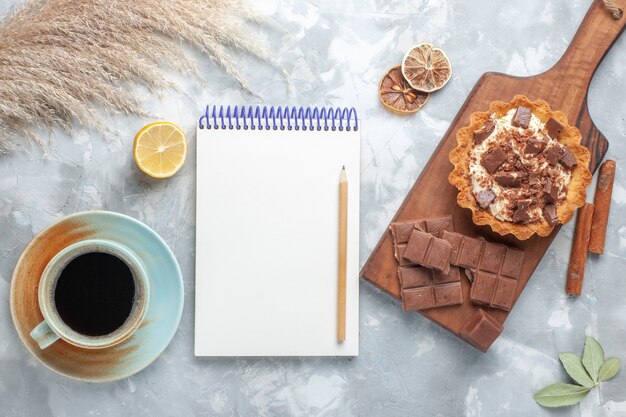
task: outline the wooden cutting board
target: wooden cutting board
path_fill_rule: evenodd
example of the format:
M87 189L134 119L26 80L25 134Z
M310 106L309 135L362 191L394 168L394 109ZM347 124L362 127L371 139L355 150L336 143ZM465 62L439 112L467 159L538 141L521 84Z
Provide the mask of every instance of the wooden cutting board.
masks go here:
M525 241L519 241L511 235L505 237L495 234L486 226L477 226L472 223L470 211L456 206L457 189L448 183L448 175L453 167L448 158L448 154L456 145L456 135L459 128L469 125L470 114L477 111L486 111L493 100L509 101L517 94L526 95L530 100L542 99L549 103L552 109L564 112L570 124L575 124L582 132L582 142L591 152L590 170L595 171L608 149L608 142L591 120L587 105L588 87L595 71L607 52L622 32L626 23L626 15L615 21L600 0L595 0L586 15L566 52L554 67L541 74L528 77L518 77L492 72L485 73L475 85L451 125L397 212L392 221L403 221L452 214L456 231L472 236L482 235L488 240L508 244L525 250L525 257L516 296L518 298L533 272L558 232L558 227L550 236L542 238L535 236ZM399 284L391 234L386 230L361 271L361 277L399 299ZM458 336L463 325L479 308L469 302L469 281L463 279L464 305L431 309L420 313ZM501 310L489 309L490 313L502 324L510 313ZM614 0L618 7L626 10L626 0ZM553 277L565 285L565 270L562 276Z

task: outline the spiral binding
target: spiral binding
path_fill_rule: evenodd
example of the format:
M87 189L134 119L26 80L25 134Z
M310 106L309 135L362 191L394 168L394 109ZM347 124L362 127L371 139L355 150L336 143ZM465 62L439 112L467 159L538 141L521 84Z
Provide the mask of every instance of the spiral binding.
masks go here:
M355 108L282 107L252 106L211 106L207 105L204 113L199 120L199 129L214 129L289 130L336 130L343 131L358 130L358 118Z

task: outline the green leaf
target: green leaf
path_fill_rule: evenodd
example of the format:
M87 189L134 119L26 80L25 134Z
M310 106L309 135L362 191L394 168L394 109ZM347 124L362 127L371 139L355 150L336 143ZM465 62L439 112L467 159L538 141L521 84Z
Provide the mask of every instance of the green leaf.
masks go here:
M591 388L583 387L578 385L557 383L546 386L535 394L533 398L540 405L547 407L557 407L573 405L583 400L591 390Z
M604 362L604 352L601 346L597 340L592 337L588 336L586 338L582 362L587 371L591 377L595 382L598 382L598 377L600 368Z
M590 388L594 387L596 384L589 375L585 369L583 365L582 360L579 356L572 353L560 353L559 357L565 369L571 378L576 382L581 385L585 387Z
M606 360L600 368L599 372L598 381L606 381L612 378L617 374L620 369L621 365L620 360L613 357Z

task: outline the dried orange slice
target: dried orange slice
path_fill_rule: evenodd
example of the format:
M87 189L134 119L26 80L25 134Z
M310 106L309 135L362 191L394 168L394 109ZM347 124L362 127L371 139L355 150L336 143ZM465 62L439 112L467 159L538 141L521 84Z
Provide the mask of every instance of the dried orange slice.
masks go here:
M402 64L402 73L404 77L413 88L425 92L430 93L439 90L451 79L452 69L450 62L446 54L440 48L434 48L430 43L422 43L415 46L409 50L403 59Z
M187 143L186 136L183 130L175 124L168 122L156 122L147 125L138 132L135 138L134 145L134 159L139 168L145 173L154 178L165 178L170 177L177 173L183 165L185 161L187 153Z
M384 106L395 113L402 114L409 114L417 112L428 100L429 94L416 90L410 86L403 76L400 66L396 66L387 71L379 83L379 97Z

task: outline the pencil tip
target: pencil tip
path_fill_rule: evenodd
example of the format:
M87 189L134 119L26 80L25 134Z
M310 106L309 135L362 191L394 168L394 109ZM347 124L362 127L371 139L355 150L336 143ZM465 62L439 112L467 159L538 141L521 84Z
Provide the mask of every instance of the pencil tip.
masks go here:
M345 170L345 165L343 165L342 168L342 170Z

